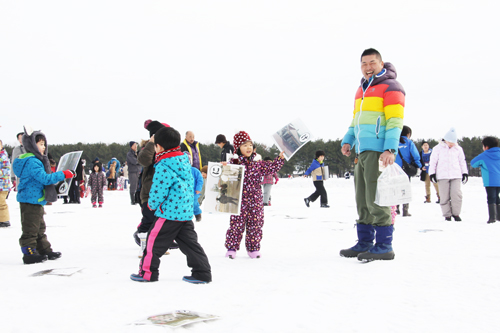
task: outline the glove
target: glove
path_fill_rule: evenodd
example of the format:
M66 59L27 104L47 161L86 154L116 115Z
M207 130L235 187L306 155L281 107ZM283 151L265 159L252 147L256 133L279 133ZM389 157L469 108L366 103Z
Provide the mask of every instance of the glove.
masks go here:
M275 184L277 184L279 179L276 179L275 182Z
M436 174L432 174L431 176L430 174L430 181L434 183L437 183Z
M465 174L465 172L462 176L462 184L466 184L468 181L468 174Z
M66 179L70 178L74 178L76 175L75 171L71 170L65 170L61 172L65 173L64 174Z

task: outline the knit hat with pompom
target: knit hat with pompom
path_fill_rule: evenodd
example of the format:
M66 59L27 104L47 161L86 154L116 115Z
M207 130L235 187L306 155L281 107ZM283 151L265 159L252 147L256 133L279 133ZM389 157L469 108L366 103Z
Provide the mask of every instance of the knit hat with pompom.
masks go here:
M233 142L234 150L236 151L242 144L248 141L252 141L248 133L244 132L245 131L241 131L234 135Z
M157 121L153 121L149 119L147 120L146 120L144 124L144 128L148 130L150 134L150 137L154 135L160 128L165 127L170 127L169 125L165 123L161 123Z

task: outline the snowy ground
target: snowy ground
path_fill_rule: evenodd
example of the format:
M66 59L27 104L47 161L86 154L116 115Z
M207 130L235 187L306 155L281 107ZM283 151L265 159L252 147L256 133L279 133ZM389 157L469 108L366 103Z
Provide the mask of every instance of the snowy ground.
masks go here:
M252 260L241 250L235 260L225 258L224 238L230 216L205 214L202 222L196 224L199 240L209 257L214 281L207 285L193 285L182 281L182 276L190 273L183 255L177 249L162 258L159 283L139 283L131 281L128 276L137 271L139 249L131 237L140 218L139 207L129 205L127 192L105 192L104 209L92 209L88 198L80 205L64 205L60 202L46 208L47 234L55 250L64 253L60 260L23 266L18 241L21 232L18 206L14 192L9 199L12 227L0 229L1 309L0 332L162 332L174 330L169 328L128 325L151 315L182 309L218 315L222 319L176 328L177 332L496 332L499 326L498 303L500 296L499 241L500 223L487 225L486 195L480 179L472 178L464 188L463 222L445 222L436 203L423 204L424 184L414 178L412 183L414 200L410 207L413 217L397 218L394 239L395 261L364 263L338 256L339 250L354 245L356 239L353 179L333 179L326 182L331 209L321 209L318 201L307 208L302 200L314 190L311 179L282 179L272 190L272 207L266 207L262 258ZM82 271L70 277L52 276L31 277L33 273L47 268L83 267Z

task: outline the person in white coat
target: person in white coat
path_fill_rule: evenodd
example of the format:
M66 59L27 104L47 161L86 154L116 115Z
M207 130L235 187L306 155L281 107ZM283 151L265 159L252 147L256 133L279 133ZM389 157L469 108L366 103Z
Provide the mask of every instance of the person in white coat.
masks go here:
M444 136L442 141L437 146L433 148L430 158L429 173L431 182L438 183L440 196L440 204L443 215L447 221L451 221L451 216L456 221L461 221L460 215L462 204L462 198L461 183L465 184L468 179L468 172L465 157L463 150L458 144L456 130L452 127Z

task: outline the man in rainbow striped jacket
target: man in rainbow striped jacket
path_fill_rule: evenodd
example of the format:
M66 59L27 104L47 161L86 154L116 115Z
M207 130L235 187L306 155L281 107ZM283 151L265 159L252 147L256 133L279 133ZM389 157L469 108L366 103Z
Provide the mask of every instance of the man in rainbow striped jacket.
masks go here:
M344 257L357 257L360 261L383 260L393 260L395 255L392 246L393 227L391 223L390 207L382 207L374 204L377 187L377 179L380 174L379 167L379 161L385 166L394 163L403 122L405 98L405 92L401 84L396 80L397 74L395 68L392 64L383 62L380 53L374 49L366 49L361 56L361 69L363 76L361 84L356 93L353 119L349 128L343 139L341 152L349 157L353 146L357 155L357 161L354 171L356 202L358 214L357 227L358 241L356 245L348 249L341 250L340 255Z

